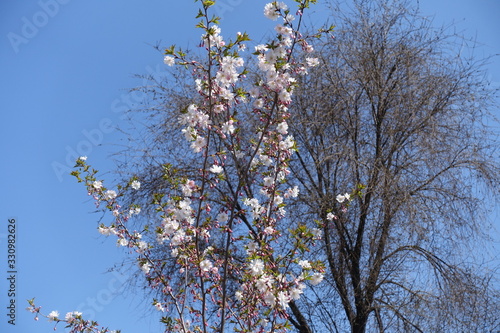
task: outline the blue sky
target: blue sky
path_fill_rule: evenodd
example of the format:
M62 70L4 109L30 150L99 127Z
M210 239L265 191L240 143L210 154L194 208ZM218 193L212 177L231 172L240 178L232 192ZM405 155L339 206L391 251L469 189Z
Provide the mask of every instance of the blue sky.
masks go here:
M112 170L114 165L108 155L118 150L121 136L111 128L124 124L123 112L132 101L126 90L141 84L133 75L163 70L162 56L151 47L158 42L195 47L199 41L200 30L194 28L197 4L193 1L69 0L41 0L7 1L0 1L0 94L2 102L0 140L0 183L3 189L0 194L0 264L2 277L0 281L0 332L52 332L52 326L43 319L37 324L25 310L25 299L35 297L46 313L57 309L62 315L77 308L113 329L121 329L126 333L158 331L157 318L149 315L149 309L140 294L126 292L124 296L119 295L123 280L129 276L130 272L104 273L115 264L124 256L111 239L107 240L97 233L96 226L101 215L92 213L93 205L86 195L84 188L68 175L68 169L78 155L87 155L91 164L103 171ZM478 39L483 45L478 50L479 55L500 54L500 2L496 0L420 0L422 12L433 17L436 24L455 22L458 30ZM272 23L262 18L262 9L267 0L219 0L219 13L223 18L223 36L230 36L239 31L248 31L257 41L272 28ZM7 220L16 218L17 248L17 307L16 326L7 325L8 296L6 250ZM489 66L491 82L500 83L500 60L497 56Z

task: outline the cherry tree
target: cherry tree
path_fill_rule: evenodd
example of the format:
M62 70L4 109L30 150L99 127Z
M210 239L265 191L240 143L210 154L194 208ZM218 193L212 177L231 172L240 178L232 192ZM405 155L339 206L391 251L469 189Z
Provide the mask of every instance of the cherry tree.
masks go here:
M290 160L297 148L294 138L288 132L288 118L293 117L292 96L297 85L297 76L307 75L308 68L318 65L312 46L300 32L303 12L316 0L295 0L297 8L292 10L283 2L273 1L264 6L264 16L279 23L275 26L276 38L270 42L255 46L256 61L247 65L240 55L250 38L246 33L238 33L232 40L223 38L218 19L210 13L215 1L200 1L198 28L203 31L200 46L204 53L203 60L193 60L187 52L174 46L165 49L164 63L168 66L183 66L190 75L198 97L183 110L177 120L182 128L177 134L190 146L185 153L193 158L193 177L179 173L169 164L161 165L164 171L163 178L170 185L148 199L158 214L146 224L137 229L133 222L145 207L123 202L122 197L147 185L136 177L114 188L104 182L83 156L78 159L73 175L86 186L89 195L94 198L96 206L113 214L113 223L99 226L99 233L117 238L117 244L129 250L156 296L151 303L162 315L161 320L168 332L284 332L293 326L303 332L311 331L295 303L308 285L320 284L325 267L321 261L307 260L304 256L321 236L320 229L300 223L292 227L281 222L287 217L286 205L288 200L298 196L298 187L287 184ZM34 300L30 300L28 310L57 323L62 322L73 332L115 332L84 319L84 314L70 311L63 319L56 310L44 316ZM177 273L175 279L165 272L166 259L153 255L158 247L169 250L169 260L174 262ZM297 50L302 50L302 57L294 57Z

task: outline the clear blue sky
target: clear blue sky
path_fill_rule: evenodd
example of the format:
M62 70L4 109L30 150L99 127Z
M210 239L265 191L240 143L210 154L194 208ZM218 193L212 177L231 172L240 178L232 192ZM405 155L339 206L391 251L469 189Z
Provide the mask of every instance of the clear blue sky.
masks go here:
M0 2L0 87L1 104L0 157L0 220L0 331L5 333L50 332L53 327L44 319L37 323L25 309L25 299L35 297L46 313L57 309L62 315L78 308L86 315L94 313L97 320L113 329L122 329L124 333L158 332L157 318L149 316L149 308L140 295L126 293L125 297L113 294L128 274L105 274L106 270L122 258L121 250L97 233L96 227L101 214L92 214L93 204L86 196L85 189L67 174L68 158L72 163L77 155L87 155L90 163L103 171L114 169L108 155L117 150L120 137L116 131L110 131L109 126L123 125L123 111L128 102L126 90L142 83L131 75L147 73L151 69L163 69L162 58L151 46L162 40L164 45L196 46L199 41L200 30L194 28L197 4L192 0L170 1L25 0ZM479 54L500 54L500 2L496 0L420 0L422 12L435 17L436 24L456 22L457 27L484 44ZM247 31L257 40L272 28L272 23L262 18L262 9L267 0L220 0L223 36L231 36L237 31ZM6 246L7 220L12 217L17 220L17 309L16 326L7 325L7 251ZM490 65L491 80L500 84L500 58L496 57Z

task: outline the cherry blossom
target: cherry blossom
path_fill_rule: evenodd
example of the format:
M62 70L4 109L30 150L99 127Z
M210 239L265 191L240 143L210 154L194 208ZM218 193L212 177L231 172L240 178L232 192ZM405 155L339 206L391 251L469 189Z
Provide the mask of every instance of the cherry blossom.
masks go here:
M59 312L57 311L51 311L47 316L48 320L51 321L57 321L59 316Z
M171 56L165 56L164 59L164 63L169 66L173 66L175 63L175 58Z
M141 185L139 181L135 180L133 182L132 180L131 187L135 190L139 190Z
M346 193L344 195L338 194L336 198L337 202L342 203L347 200L348 202L350 199L350 194Z

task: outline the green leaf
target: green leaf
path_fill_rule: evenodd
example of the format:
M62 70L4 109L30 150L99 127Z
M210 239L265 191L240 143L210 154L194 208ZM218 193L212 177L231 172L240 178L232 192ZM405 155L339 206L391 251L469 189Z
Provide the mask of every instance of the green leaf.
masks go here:
M211 18L210 23L219 24L220 24L220 20L221 18L217 16L215 16L215 15Z
M203 2L203 6L206 8L208 8L214 5L215 3L215 1L209 0L204 0Z
M196 17L197 18L205 17L204 16L204 14L200 8Z
M174 55L175 53L175 45L171 45L173 46L170 46L170 48L165 49L165 53L163 54L168 55Z
M206 29L206 27L204 21L200 21L197 25L194 26L197 28Z

